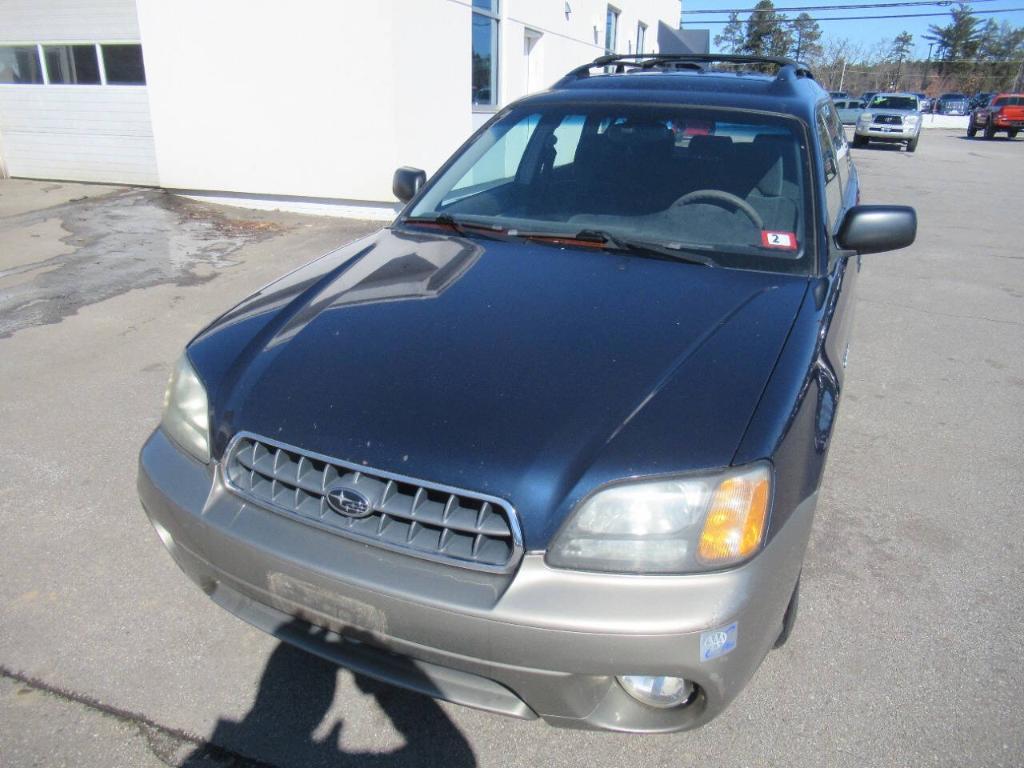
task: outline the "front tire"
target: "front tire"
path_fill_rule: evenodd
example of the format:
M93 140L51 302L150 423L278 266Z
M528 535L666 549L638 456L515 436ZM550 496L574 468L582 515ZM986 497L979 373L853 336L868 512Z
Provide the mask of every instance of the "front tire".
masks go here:
M855 134L853 138L853 146L857 148L861 148L867 145L868 141L867 138L857 134Z
M914 153L916 150L918 145L920 134L917 134L907 145L907 153Z
M974 120L973 115L969 121L967 129L967 136L970 138L975 138L977 131L977 127Z
M986 140L992 140L995 136L995 130L994 126L991 121L985 125L984 131L984 136Z
M1019 129L1014 128L1016 129L1010 129L1008 132L1008 137L1011 139L1015 139L1019 132Z

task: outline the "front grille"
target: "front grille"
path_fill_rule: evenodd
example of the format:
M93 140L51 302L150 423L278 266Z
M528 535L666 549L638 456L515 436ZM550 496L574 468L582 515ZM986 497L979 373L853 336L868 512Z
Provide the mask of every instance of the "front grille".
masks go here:
M348 537L407 554L472 569L502 572L513 570L522 554L522 541L514 510L500 499L418 480L334 459L251 434L240 434L234 439L224 458L224 476L229 487L239 495L260 505ZM354 517L334 511L326 496L334 487L353 490L369 501L370 513L363 517Z
M875 117L875 122L878 124L902 125L903 121L901 116L895 115L880 115Z

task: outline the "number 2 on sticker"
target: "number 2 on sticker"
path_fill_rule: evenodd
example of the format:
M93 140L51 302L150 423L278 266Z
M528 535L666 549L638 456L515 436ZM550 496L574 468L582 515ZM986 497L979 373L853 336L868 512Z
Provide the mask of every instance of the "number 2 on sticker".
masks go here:
M762 231L762 245L766 247L790 250L796 250L796 238L794 233L784 232Z

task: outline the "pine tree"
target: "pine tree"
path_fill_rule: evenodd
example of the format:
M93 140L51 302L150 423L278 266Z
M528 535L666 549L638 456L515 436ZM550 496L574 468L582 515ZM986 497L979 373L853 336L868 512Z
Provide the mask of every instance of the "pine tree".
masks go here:
M822 37L822 30L816 21L807 12L802 12L791 21L791 35L794 41L792 45L791 56L798 61L814 62L819 60L823 53L823 47L820 41Z
M785 56L791 49L793 40L786 16L776 12L772 0L759 0L747 22L743 53L760 56Z
M721 33L715 36L714 41L716 47L728 53L740 53L743 49L745 38L743 30L743 24L740 20L737 12L732 12L729 17L729 21L723 29Z
M970 6L962 2L951 12L952 22L945 26L930 25L928 33L924 38L935 43L937 48L936 56L943 64L939 70L944 73L949 63L966 59L972 59L977 53L980 37L978 26L980 20L973 13Z

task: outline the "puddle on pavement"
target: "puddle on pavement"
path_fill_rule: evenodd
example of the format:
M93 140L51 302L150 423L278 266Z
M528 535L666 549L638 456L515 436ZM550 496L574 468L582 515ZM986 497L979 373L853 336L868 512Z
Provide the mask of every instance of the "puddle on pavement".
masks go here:
M242 246L268 238L282 229L270 221L228 218L213 208L157 190L131 190L0 218L0 241L9 244L0 255L0 339L26 327L58 322L82 307L132 290L167 283L194 285L213 279L220 271L237 263L230 256Z

